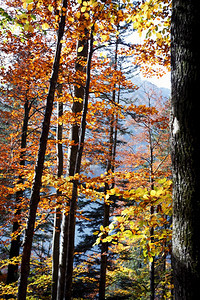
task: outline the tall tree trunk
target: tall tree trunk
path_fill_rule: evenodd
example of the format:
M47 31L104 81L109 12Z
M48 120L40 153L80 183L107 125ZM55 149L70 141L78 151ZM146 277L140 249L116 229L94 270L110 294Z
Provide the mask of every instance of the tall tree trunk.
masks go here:
M106 281L107 260L108 258L108 242L102 242L101 247L101 253L100 272L99 293L99 300L103 300L105 299ZM109 226L110 208L110 204L105 202L104 203L104 210L103 223L103 227L107 227ZM109 188L108 184L105 184L105 195ZM108 233L105 233L102 238L106 238L107 234Z
M200 230L200 141L199 118L199 106L200 64L199 45L200 11L200 1L196 0L173 0L172 15L172 46L171 53L172 83L172 151L173 177L174 186L173 195L173 240L172 261L174 281L174 292L176 300L190 300L197 299L200 294L200 240L199 236Z
M17 234L17 236L13 238L12 237L9 256L10 260L11 258L19 256L20 248L21 245L20 240L20 235L18 232L20 227L20 223L19 219L21 212L20 206L21 200L23 196L23 191L21 190L16 193L16 207L15 220L13 224L13 228L12 233ZM29 114L31 106L31 103L30 105L27 98L26 101L24 105L24 116L22 130L21 141L20 166L25 166L25 150L27 146L27 136L28 126ZM8 284L17 281L18 277L18 264L9 264L8 266L8 270L6 282ZM18 184L22 183L23 185L23 179L21 175L20 174Z
M150 161L149 169L150 173L150 189L153 190L154 188L154 172L153 168L154 158L154 149L152 131L150 118L149 116L148 123L148 127L149 143ZM153 255L152 260L150 263L150 300L154 300L155 298L155 255L154 257ZM154 229L153 225L150 229L150 235L151 243L154 243ZM153 217L155 212L155 209L153 204L151 204L150 211L151 217ZM149 96L149 109L151 106L151 100Z
M155 298L155 255L154 257L153 255L152 260L150 263L150 300L154 300ZM154 227L151 227L150 231L150 235L151 243L154 243ZM154 206L152 205L150 209L151 216L155 215L154 214Z
M108 254L108 242L102 242L101 247L101 253L100 272L99 293L99 299L101 300L105 299L106 279L107 262ZM106 171L109 173L111 170L113 171L112 165L113 161L112 162L113 152L113 139L114 119L114 115L112 115L111 118L110 130L109 147L109 157L107 163L107 167ZM108 200L108 202L104 201L104 210L103 223L103 227L108 227L109 225L110 211L110 204ZM110 188L108 184L106 182L105 187L105 194L107 194L107 192ZM107 234L108 233L104 233L102 239L106 238Z
M65 278L67 262L68 235L68 227L69 215L64 212L63 217L61 232L61 240L60 263L58 283L57 299L60 300L64 299L65 282ZM68 176L74 176L75 167L78 148L80 126L78 122L76 122L71 126L70 140L73 144L70 146L68 156ZM88 51L88 39L78 40L77 47L77 61L75 67L78 78L80 75L80 81L82 81L82 78L85 73L85 68L83 64L87 61ZM82 112L83 106L83 102L85 90L83 84L78 85L74 85L74 93L75 99L73 103L72 109L72 113L77 117ZM79 47L83 47L82 51L78 52ZM76 101L76 98L82 99L82 101Z
M60 242L61 220L61 211L60 207L56 207L56 209L54 217L54 224L53 241L52 262L52 288L51 299L54 300L56 299L57 293L58 278L59 264ZM59 179L63 174L63 147L62 142L63 130L63 126L60 122L60 119L63 115L63 103L58 101L57 106L58 104L57 110L58 110L57 114L58 118L57 133L57 175ZM60 199L62 195L61 191L57 190L57 202L58 206L61 201ZM62 94L62 84L58 84L58 91L60 97Z
M56 49L51 77L50 82L46 105L46 107L43 124L42 125L42 131L39 145L38 156L35 169L35 175L32 188L30 201L29 214L27 223L27 227L25 233L25 237L22 256L21 269L19 284L18 295L18 300L25 300L27 292L28 279L30 267L30 260L31 252L36 216L37 209L40 198L40 192L42 176L44 164L47 143L50 125L50 121L52 113L55 92L58 76L62 44L61 41L63 37L65 25L65 13L61 17L59 24ZM63 0L62 8L66 11L67 7L67 0Z
M116 154L117 131L117 124L114 123L117 122L117 115L115 119L115 114L114 112L111 116L110 125L109 147L109 156L108 158L106 171L109 173L110 171L114 173L114 162ZM107 261L108 257L108 242L106 242L101 244L101 252L100 271L99 292L99 300L105 300L106 280ZM104 205L103 227L105 227L109 226L110 208L109 200L107 203L105 200ZM118 37L116 40L115 48L114 67L114 71L118 70L117 69L118 57ZM112 94L112 103L115 104L116 100L116 96L115 85L114 84L114 88ZM114 182L110 188L106 182L105 187L105 195L109 189L114 187ZM105 233L102 238L106 238L107 234L108 233ZM118 27L117 25L117 31L119 28Z
M68 240L67 267L66 278L65 295L65 299L67 300L71 299L72 295L72 285L73 269L74 251L75 229L76 218L77 202L77 198L78 180L74 180L73 185L71 202L70 203L69 219L68 232L69 233ZM86 72L86 77L85 94L84 99L82 116L81 123L79 143L76 161L75 169L74 174L80 174L81 163L84 145L86 128L86 120L88 108L90 82L91 65L93 50L93 38L94 24L91 28L90 39L90 45L88 55L87 67Z

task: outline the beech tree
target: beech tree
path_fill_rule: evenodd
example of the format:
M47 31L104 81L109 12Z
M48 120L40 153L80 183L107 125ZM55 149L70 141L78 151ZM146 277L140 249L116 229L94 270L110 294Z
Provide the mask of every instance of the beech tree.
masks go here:
M59 205L61 201L62 191L61 193L58 189L57 192L57 203L58 207L56 207L56 210L54 216L54 226L53 237L52 258L52 293L51 295L52 299L56 299L57 291L58 279L59 265L60 243L61 220L61 210L59 206ZM61 120L60 120L63 116L63 102L58 101L57 104L57 158L57 175L59 179L63 175L64 161L63 163L64 158L63 151L62 139L63 135L63 125ZM62 84L58 84L58 91L60 98L62 95Z
M14 211L12 216L12 211L10 208L10 222L13 222L13 228L10 252L9 256L11 260L15 258L19 255L21 245L20 236L24 227L23 217L26 212L24 205L25 198L28 193L28 182L32 174L31 161L34 165L35 158L34 151L38 144L37 139L40 126L41 116L41 112L43 109L42 97L43 99L40 82L37 78L44 75L43 71L40 71L37 66L37 60L33 61L33 53L35 54L43 48L44 52L46 48L41 39L39 45L36 40L37 35L31 35L25 31L23 42L20 36L12 35L8 30L3 37L7 40L6 46L1 47L2 55L8 58L13 57L8 68L1 69L1 75L2 83L1 90L3 97L1 102L5 104L4 114L9 112L11 108L11 113L9 117L10 121L9 129L9 133L12 141L10 145L13 156L7 159L10 166L7 170L5 177L12 178L12 184L10 181L10 194L15 197L15 204L13 204ZM18 264L9 264L7 278L7 283L15 282L18 278ZM48 55L44 57L41 52L40 62L47 68ZM4 145L9 145L9 140L5 139ZM17 48L21 49L20 53L12 50ZM29 169L29 176L26 176L27 169ZM6 151L2 143L2 150ZM15 164L15 172L12 171Z
M81 111L82 113L85 88L85 84L83 80L85 71L85 64L87 60L88 50L88 37L85 37L77 42L77 61L75 67L77 73L77 84L79 83L81 85L74 85L74 99L72 108L72 112L74 115L76 120L72 125L70 135L70 140L72 144L69 149L68 164L68 172L67 170L69 176L74 176L75 174L76 159L77 155L79 139L80 128L80 124L78 120L80 116ZM65 290L66 280L66 276L68 279L67 271L67 267L69 264L67 254L68 256L69 238L69 229L70 231L69 222L69 217L68 213L63 213L62 228L61 236L62 250L60 254L60 271L59 269L60 276L58 280L58 286L57 295L58 299L63 299ZM73 258L71 264L73 265ZM82 48L82 51L78 50Z
M67 8L67 2L68 1L64 0L62 6L64 8L64 12L61 17L59 24L57 40L56 51L52 71L47 99L46 107L42 129L39 148L38 153L38 157L35 170L35 174L30 201L29 215L27 223L27 228L25 233L25 237L22 256L21 269L19 284L18 295L18 299L22 300L26 299L27 287L27 282L29 273L30 265L30 259L34 230L37 208L40 198L40 192L42 176L43 172L46 149L51 117L53 107L55 91L58 77L59 65L62 45L61 41L64 33L65 23L65 12Z
M16 207L15 220L13 223L13 234L17 234L17 237L14 237L11 242L10 253L9 257L11 260L14 256L15 257L19 256L20 248L21 244L19 230L20 225L19 222L18 218L21 212L20 206L21 198L23 197L23 193L22 190L17 192L16 193ZM25 150L27 146L27 138L28 126L29 114L31 107L31 105L27 99L25 103L24 104L24 116L22 129L21 142L20 149L21 147L20 160L20 166L25 166ZM7 284L11 283L17 280L18 276L18 264L9 264L8 269L7 280ZM19 180L18 182L19 184L23 184L23 180L22 176L19 176Z
M168 58L169 39L167 35L168 25L168 2L159 0L147 1L140 1L136 3L94 0L88 1L58 1L16 0L7 2L9 15L0 9L0 16L8 18L10 14L21 31L12 28L13 32L6 29L6 42L2 41L0 46L3 52L9 51L10 57L19 55L24 67L17 66L14 61L8 71L1 68L1 73L7 85L12 84L10 75L16 72L15 83L15 92L31 87L30 100L36 99L41 104L33 108L44 113L44 121L33 116L33 109L29 111L31 117L28 124L28 144L24 146L27 162L20 166L16 159L22 157L21 149L14 149L15 159L12 163L12 175L9 182L10 186L2 185L5 175L4 171L10 163L1 162L1 203L9 202L9 193L14 196L18 190L22 205L21 230L27 225L23 247L18 299L50 297L50 287L52 286L51 298L63 300L72 298L73 282L78 277L87 290L87 279L95 289L83 291L89 298L97 296L99 281L99 298L106 299L107 286L113 275L111 270L115 264L113 257L118 257L117 250L123 257L123 233L115 237L116 247L114 252L109 229L109 222L115 215L121 215L120 206L130 205L129 198L140 203L132 207L133 216L125 209L118 221L119 227L115 230L123 232L124 217L130 219L133 232L125 231L125 239L130 244L130 240L138 230L148 236L146 245L147 251L144 270L148 269L148 258L151 262L156 254L166 253L163 246L162 251L154 253L157 231L156 226L161 227L166 225L163 215L156 221L157 212L150 207L158 208L149 200L160 202L170 198L168 192L164 188L156 191L154 184L150 187L149 176L153 178L155 172L150 173L143 160L130 155L125 147L116 152L119 132L129 133L122 125L131 116L152 116L154 108L132 104L124 99L122 89L132 92L135 88L134 84L128 80L124 71L126 64L122 57L127 56L137 64L149 64L144 73L152 74L158 69L153 65L158 63L167 64ZM88 256L84 263L88 268L81 277L81 264L74 266L73 260L75 255L74 247L76 219L84 220L79 204L80 197L86 197L91 208L94 200L105 206L105 217L102 223L98 240L102 247L102 259L100 263L100 253ZM41 232L45 226L50 235L54 229L52 259L42 237L42 246L34 258L33 239L43 236L35 234L39 227ZM131 44L120 36L120 25L123 32L133 26L141 34L143 29L149 34L143 45L136 45L134 40ZM23 127L22 108L25 102L15 102L16 112L22 117L12 119L15 129ZM17 284L3 285L3 294L16 295L15 289ZM12 260L2 261L2 266L21 261L17 251ZM94 175L93 166L105 170L105 174ZM58 114L56 118L53 109L54 97L58 102ZM29 140L32 128L39 127L33 141ZM157 21L160 17L163 21L161 29L150 20ZM3 158L9 157L6 151L10 145L3 145ZM128 159L135 168L127 172ZM130 191L143 185L144 190ZM51 225L53 213L55 217L55 226ZM118 207L111 201L117 197ZM155 240L149 237L150 227ZM91 264L96 277L92 278ZM56 51L54 59L52 53L56 44ZM8 221L11 214L7 205ZM13 214L18 206L12 205ZM164 233L170 240L170 232ZM107 255L109 251L110 257L107 265ZM46 100L45 111L42 104ZM149 39L153 30L154 37ZM138 247L133 253L139 253ZM106 282L106 270L109 275ZM152 284L152 296L155 289ZM60 227L62 214L62 230ZM57 191L52 194L49 190ZM146 241L143 237L141 244ZM55 42L56 30L58 34ZM12 234L13 240L17 236ZM135 217L138 211L140 216ZM18 97L17 92L14 101Z
M199 13L200 13L200 1L191 1L173 0L172 15L172 40L171 57L172 79L172 157L174 186L173 199L174 204L173 221L173 259L174 289L175 299L196 299L200 293L200 241L199 237L200 225L200 161L199 152L200 146L199 115L198 111L199 105L198 97L200 76L200 58L198 48L198 39L197 39L200 23Z

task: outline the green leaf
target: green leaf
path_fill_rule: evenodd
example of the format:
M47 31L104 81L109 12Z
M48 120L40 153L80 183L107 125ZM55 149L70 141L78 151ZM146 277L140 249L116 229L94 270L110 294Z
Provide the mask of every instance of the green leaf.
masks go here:
M163 178L157 181L159 182L157 183L161 184L165 183L167 179L165 178Z

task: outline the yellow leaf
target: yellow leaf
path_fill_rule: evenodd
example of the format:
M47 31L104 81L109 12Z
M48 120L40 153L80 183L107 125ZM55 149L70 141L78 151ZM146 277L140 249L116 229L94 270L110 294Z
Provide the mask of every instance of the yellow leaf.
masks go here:
M107 35L102 35L101 38L102 42L106 40L107 39Z
M153 257L151 256L149 256L149 260L152 264L153 260Z
M27 14L24 13L20 15L17 15L17 18L20 19L26 19L27 18Z
M24 30L32 33L34 32L34 30L33 26L27 23L27 24L24 25Z
M54 8L53 7L51 4L49 4L48 9L51 13L52 12Z
M113 238L112 236L108 236L102 240L103 243L107 242L111 242Z
M80 52L83 50L83 46L80 46L77 51Z
M28 10L32 10L33 8L33 3L29 3L31 4L28 4L27 8Z
M158 182L160 184L161 184L165 183L167 179L165 178L161 178L163 179L159 179Z
M45 30L47 30L49 28L49 24L47 23L43 23L42 25L42 29Z
M74 22L74 18L70 16L69 15L68 19L70 22Z
M79 20L81 13L79 12L77 12L76 15L76 16Z
M159 39L163 38L162 37L161 33L159 31L157 34L156 32L156 37Z
M101 225L100 228L101 231L105 230L104 229L103 225Z
M144 194L143 199L148 200L149 198L150 197L146 194Z
M44 3L42 2L44 1L40 0L37 2L37 7L39 7Z
M85 6L83 7L81 7L81 12L85 12L87 7Z
M145 4L142 9L144 9L142 10L146 12L149 8L149 5L147 4Z
M156 191L155 190L151 190L150 193L151 196L156 196Z
M99 27L99 29L103 30L104 29L104 25L102 24L100 24Z
M96 245L100 244L101 240L102 239L98 238L97 239L94 245Z
M138 30L139 37L142 37L142 31L140 30L141 31Z
M29 25L30 24L25 24L24 26L24 30L27 31L28 31Z
M108 193L105 197L106 200L109 200L110 196Z
M105 53L101 52L100 55L100 57L102 57L106 58L107 56Z
M86 12L84 15L86 19L89 19L90 16L89 13Z
M133 28L136 29L138 29L140 27L140 23L138 22L134 22L133 24Z
M151 12L149 11L147 11L145 15L146 20L147 19L150 19L151 17Z

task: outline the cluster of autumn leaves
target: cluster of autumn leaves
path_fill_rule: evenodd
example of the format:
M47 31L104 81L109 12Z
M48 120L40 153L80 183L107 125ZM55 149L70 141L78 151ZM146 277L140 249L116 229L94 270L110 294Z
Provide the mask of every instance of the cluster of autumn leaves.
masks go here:
M106 261L108 294L117 292L122 294L127 292L116 285L116 278L126 273L127 278L146 275L144 282L155 269L163 265L162 282L158 280L153 289L137 289L138 295L144 299L150 293L160 293L166 297L171 293L170 274L171 216L171 179L169 152L169 104L158 94L149 88L144 91L144 102L140 103L133 97L137 87L127 78L134 75L126 73L126 60L131 59L131 70L137 64L146 74L161 76L163 71L159 66L169 67L169 22L170 2L157 0L132 3L128 1L69 1L65 9L60 1L16 0L6 1L1 11L1 60L0 75L1 79L0 94L1 133L0 137L1 149L0 174L1 202L0 215L1 225L2 275L9 265L15 265L18 273L19 256L8 257L11 240L17 240L17 235L22 240L28 216L30 194L35 174L35 169L46 102L52 70L58 26L61 16L65 16L65 31L62 41L62 49L52 117L47 146L35 226L35 232L44 230L46 224L50 223L56 210L65 215L69 213L69 204L74 180L78 183L78 195L90 200L92 206L95 201L100 201L106 208L111 207L108 225L93 229L96 236L96 245L108 244L108 253L114 253L116 260L112 262L112 268L108 267ZM80 174L68 175L68 151L75 145L70 135L72 126L81 124L82 112L73 112L72 107L76 102L82 104L83 98L74 95L75 89L85 88L87 58L80 55L84 49L83 41L90 40L92 33L93 45L90 75L89 101L86 119L87 123ZM32 255L31 264L32 276L29 281L28 296L45 299L45 291L48 295L51 283L51 254L46 255L46 248L41 257ZM123 255L126 251L134 262L134 255L139 256L143 270L140 275L123 260ZM90 254L83 264L77 264L74 270L74 282L87 269L96 253ZM16 283L8 282L3 277L1 284L1 295L9 294L16 295L17 291ZM58 145L62 145L64 155L62 176L57 176ZM88 297L93 298L98 292L98 281L93 290L88 293ZM84 213L77 207L76 216L84 222ZM82 281L91 283L93 279L88 275L82 276ZM141 38L144 35L141 43L135 42L135 29ZM56 114L60 103L63 107L63 115ZM62 137L58 140L57 131L62 125ZM126 133L124 138L122 133L126 128L130 128L130 134ZM97 174L93 171L101 168L102 174ZM10 227L18 224L15 231Z

